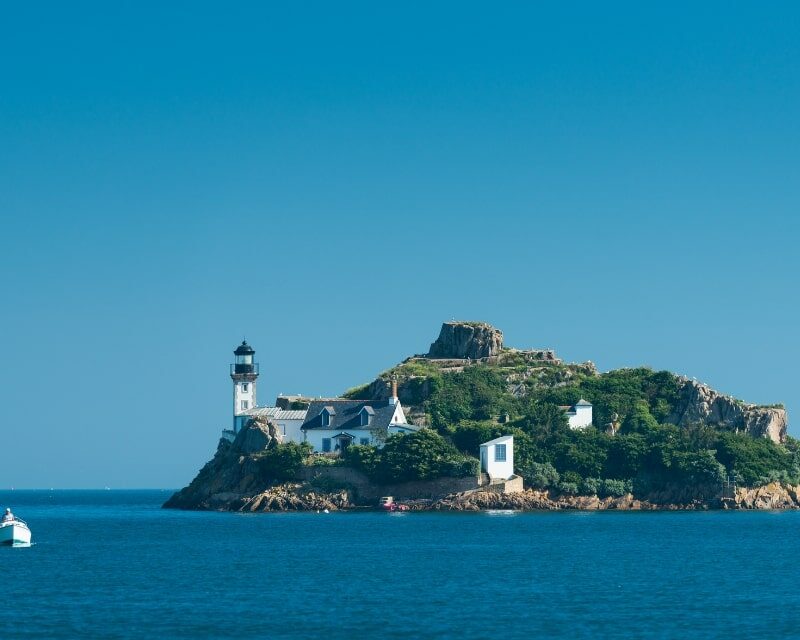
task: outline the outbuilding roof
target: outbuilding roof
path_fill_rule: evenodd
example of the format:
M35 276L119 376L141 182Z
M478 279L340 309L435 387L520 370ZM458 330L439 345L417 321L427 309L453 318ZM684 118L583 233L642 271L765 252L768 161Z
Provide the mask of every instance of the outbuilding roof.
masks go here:
M577 407L592 407L593 405L584 399L580 399L578 402L573 405L560 405L559 408L564 411L568 413L574 413Z
M501 436L492 440L482 443L479 447L489 446L497 444L504 444L514 440L512 435L507 435L505 436Z

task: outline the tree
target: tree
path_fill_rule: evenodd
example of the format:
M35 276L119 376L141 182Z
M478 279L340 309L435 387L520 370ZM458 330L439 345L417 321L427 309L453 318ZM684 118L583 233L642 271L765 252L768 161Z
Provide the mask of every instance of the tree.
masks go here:
M536 488L544 489L558 486L560 475L554 467L549 463L539 463L533 462L519 469L521 475L528 484Z
M456 448L437 433L429 429L421 429L416 432L405 434L396 434L389 437L384 448L378 451L378 459L375 471L378 480L382 482L395 482L431 479L451 475L477 475L479 463L477 459L462 455Z
M645 433L658 429L658 423L651 413L647 402L643 400L638 400L635 403L629 415L626 416L621 427L621 433Z

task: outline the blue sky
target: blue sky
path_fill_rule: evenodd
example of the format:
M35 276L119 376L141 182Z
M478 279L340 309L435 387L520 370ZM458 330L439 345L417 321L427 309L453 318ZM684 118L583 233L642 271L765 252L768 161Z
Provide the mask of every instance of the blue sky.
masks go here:
M5 8L0 33L0 364L1 487L177 487L187 483L215 448L219 430L229 422L231 350L246 335L261 362L260 401L271 401L277 392L332 395L366 380L410 354L426 351L444 319L486 319L504 330L510 346L555 348L566 360L593 360L602 370L644 364L687 374L751 402L785 402L793 415L800 348L796 337L800 144L800 8L794 3L673 3L654 8L639 3L546 5L305 3L293 7L267 3L77 3L19 3Z

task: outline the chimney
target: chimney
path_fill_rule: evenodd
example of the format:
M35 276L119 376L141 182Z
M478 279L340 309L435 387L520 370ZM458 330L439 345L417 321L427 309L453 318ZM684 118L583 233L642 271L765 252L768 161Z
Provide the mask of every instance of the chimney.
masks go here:
M397 377L393 376L391 380L391 395L389 401L390 405L395 406L398 402L398 386Z

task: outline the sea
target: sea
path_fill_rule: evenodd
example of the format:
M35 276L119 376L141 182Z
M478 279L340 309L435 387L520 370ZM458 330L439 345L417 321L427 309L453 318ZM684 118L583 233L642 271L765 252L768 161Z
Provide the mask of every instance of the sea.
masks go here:
M800 512L581 512L383 513L377 512L244 514L161 510L172 491L0 491L0 507L9 506L32 527L34 541L30 547L0 547L2 635L9 638L268 638L272 639L437 638L502 640L544 638L800 638L799 554Z

